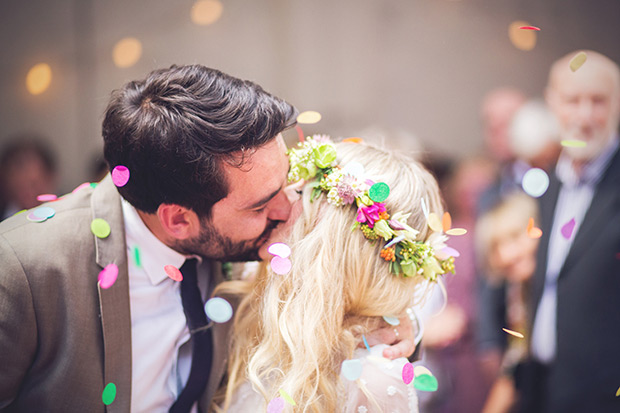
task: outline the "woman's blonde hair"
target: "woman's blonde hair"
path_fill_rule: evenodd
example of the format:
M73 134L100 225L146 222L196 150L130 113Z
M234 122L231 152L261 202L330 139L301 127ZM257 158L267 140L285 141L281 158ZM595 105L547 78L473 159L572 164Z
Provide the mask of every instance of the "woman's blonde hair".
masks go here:
M400 315L413 304L415 292L422 287L422 277L406 278L389 273L389 264L379 256L383 242L370 243L359 230L351 231L356 219L356 208L350 205L336 207L327 203L324 195L310 202L311 189L307 184L302 193L303 213L294 225L286 242L291 248L292 270L286 275L277 275L264 265L236 312L231 357L229 364L229 380L224 408L228 407L234 390L246 379L265 397L265 406L283 390L295 400L300 411L325 412L334 411L343 404L344 387L339 378L341 363L352 356L363 334L378 327L382 315ZM425 199L430 210L441 214L442 208L436 180L419 163L403 155L365 144L339 142L336 146L340 166L355 161L364 165L366 178L387 183L391 190L385 204L389 213L412 212L407 224L420 231L418 240L426 240L430 234L421 205L421 199ZM219 293L244 290L239 282L225 284L218 288Z

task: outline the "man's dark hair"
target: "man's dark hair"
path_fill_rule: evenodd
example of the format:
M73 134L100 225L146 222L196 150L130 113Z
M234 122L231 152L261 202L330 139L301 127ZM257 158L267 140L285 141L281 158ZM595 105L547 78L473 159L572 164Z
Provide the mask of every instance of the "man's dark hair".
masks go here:
M130 179L125 186L118 188L120 194L136 208L153 214L161 203L177 204L190 208L200 215L209 217L212 205L226 197L229 189L223 171L222 162L231 161L234 154L251 152L271 141L279 133L295 124L297 112L292 105L264 91L260 86L200 65L187 65L152 71L144 80L130 82L121 89L114 91L103 120L104 155L110 170L120 164L130 169Z

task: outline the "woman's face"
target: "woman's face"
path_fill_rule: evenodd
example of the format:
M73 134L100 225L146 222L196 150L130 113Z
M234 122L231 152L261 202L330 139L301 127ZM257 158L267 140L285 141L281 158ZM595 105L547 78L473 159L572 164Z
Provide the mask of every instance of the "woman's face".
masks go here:
M489 256L489 261L492 268L506 278L509 282L523 282L529 279L534 272L536 263L535 256L538 240L530 238L527 234L526 225L520 225L519 219L506 219L496 227L499 235L492 240Z

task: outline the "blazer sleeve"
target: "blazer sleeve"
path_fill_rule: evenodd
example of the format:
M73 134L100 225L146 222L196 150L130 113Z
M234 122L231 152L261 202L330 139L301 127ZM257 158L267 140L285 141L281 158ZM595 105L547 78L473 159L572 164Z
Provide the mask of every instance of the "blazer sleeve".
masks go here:
M21 264L10 245L0 235L0 262L2 266L0 273L0 410L11 404L18 394L23 380L33 360L37 343L37 331L33 300L28 280Z

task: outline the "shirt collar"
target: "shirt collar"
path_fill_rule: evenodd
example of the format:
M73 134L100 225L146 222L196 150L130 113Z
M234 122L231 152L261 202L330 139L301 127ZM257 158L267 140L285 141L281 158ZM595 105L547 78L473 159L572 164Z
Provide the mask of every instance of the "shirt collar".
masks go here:
M158 239L148 228L144 223L135 208L126 200L122 198L122 209L124 218L128 249L134 246L139 247L141 265L153 285L156 285L169 278L164 269L165 265L172 265L177 268L181 267L187 258L197 258L200 264L201 258L197 256L187 256L180 253L171 248Z
M572 160L566 153L562 152L556 166L556 174L558 178L563 185L574 187L580 184L595 185L599 182L603 175L613 156L617 150L619 145L619 139L616 135L607 145L600 155L584 165L580 176L575 169Z

